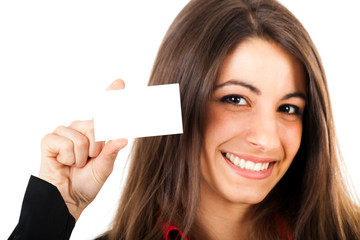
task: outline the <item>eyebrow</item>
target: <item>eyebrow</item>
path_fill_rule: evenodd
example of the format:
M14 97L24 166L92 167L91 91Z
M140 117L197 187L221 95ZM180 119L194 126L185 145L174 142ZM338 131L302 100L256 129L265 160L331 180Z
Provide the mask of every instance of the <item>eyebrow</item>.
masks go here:
M295 93L291 93L284 96L281 100L285 100L295 97L303 99L306 103L307 100L305 94L304 94L300 92L293 92Z
M248 83L238 80L230 80L228 81L223 83L215 86L214 89L215 90L222 87L229 85L239 85L247 88L258 95L261 95L261 91L259 89L252 85Z
M215 86L214 89L214 90L218 90L216 89L229 85L237 85L242 86L247 88L258 95L261 95L261 91L256 87L250 84L243 81L237 80L230 80L228 81L223 83ZM300 92L295 92L287 94L280 100L286 100L294 97L303 99L306 103L307 100L306 95Z

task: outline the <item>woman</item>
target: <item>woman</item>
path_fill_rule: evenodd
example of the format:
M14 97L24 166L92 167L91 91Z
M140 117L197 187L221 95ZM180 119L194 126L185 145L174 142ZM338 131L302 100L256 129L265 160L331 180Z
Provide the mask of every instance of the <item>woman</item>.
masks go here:
M270 0L196 0L190 2L177 17L171 26L161 46L148 85L180 83L184 134L137 139L134 144L131 156L132 160L127 181L113 225L100 239L315 239L360 239L360 209L352 201L341 178L340 165L325 74L318 54L310 38L302 26L292 14L277 2ZM77 220L85 207L92 201L111 172L116 153L126 144L126 140L120 139L103 144L93 142L92 122L74 122L69 128L59 127L55 132L44 137L42 144L42 163L39 176L57 187L71 215ZM67 238L74 224L67 214L62 222L64 231ZM115 81L110 89L119 89L125 87L123 81ZM26 223L20 221L14 237Z

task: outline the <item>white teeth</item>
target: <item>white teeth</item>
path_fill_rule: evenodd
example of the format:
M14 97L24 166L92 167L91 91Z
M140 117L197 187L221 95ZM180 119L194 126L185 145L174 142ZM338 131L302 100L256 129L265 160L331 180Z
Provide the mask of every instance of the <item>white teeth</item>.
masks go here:
M246 160L242 159L240 161L240 166L241 168L245 168L245 161Z
M260 171L264 170L266 166L265 162L264 164L261 165L261 167Z
M269 166L269 162L265 163L255 163L251 161L242 159L229 153L226 153L225 155L227 159L228 159L235 165L243 169L245 169L253 171L260 171L267 170Z
M262 164L260 163L256 163L254 169L256 171L260 171Z
M254 170L255 163L250 161L246 161L245 168L246 169L250 170Z
M236 166L240 166L239 163L240 163L240 159L237 157L235 157L234 163Z

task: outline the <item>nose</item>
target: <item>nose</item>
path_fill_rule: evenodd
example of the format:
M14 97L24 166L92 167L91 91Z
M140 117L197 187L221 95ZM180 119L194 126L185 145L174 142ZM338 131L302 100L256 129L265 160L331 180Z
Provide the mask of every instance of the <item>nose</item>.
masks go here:
M257 149L263 152L267 152L277 148L281 145L280 135L278 130L276 118L275 114L268 113L264 112L257 112L259 113L254 113L252 118L250 119L247 131L245 133L245 139L246 143L252 147Z

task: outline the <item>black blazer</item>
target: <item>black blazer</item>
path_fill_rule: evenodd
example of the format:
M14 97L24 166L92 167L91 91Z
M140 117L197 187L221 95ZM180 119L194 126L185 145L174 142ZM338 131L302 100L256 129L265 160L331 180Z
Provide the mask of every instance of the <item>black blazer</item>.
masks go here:
M8 239L11 240L23 240L28 239L45 240L68 240L75 225L75 219L69 212L67 207L58 189L53 185L41 179L31 176L27 187L22 206L19 222Z

